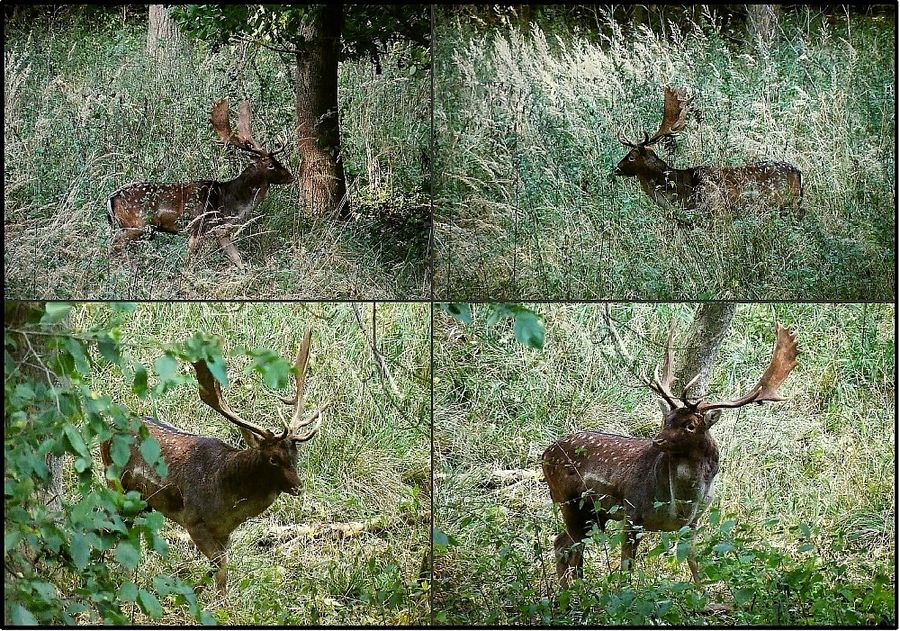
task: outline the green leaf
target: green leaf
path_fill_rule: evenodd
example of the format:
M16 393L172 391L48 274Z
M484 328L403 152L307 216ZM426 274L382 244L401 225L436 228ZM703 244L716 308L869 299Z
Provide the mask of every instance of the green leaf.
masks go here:
M750 601L754 597L755 590L750 588L741 588L733 591L733 596L734 604L739 606Z
M38 621L31 612L20 604L17 604L12 608L11 619L12 624L18 626L34 626L38 625Z
M162 616L163 612L161 605L155 596L146 590L140 589L138 593L137 601L142 610L149 616L153 618L158 618Z
M163 382L168 382L173 380L178 374L178 361L172 356L168 354L164 354L155 360L154 365L154 369L159 378Z
M224 387L228 387L228 381L226 365L222 356L220 354L206 361L206 362L209 369L214 378Z
M436 550L442 552L446 551L446 550L450 544L449 537L438 528L433 526L433 544Z
M141 442L139 450L145 461L152 466L157 462L161 454L161 450L159 442L151 436L145 439Z
M731 551L735 549L733 545L729 543L724 542L718 544L713 547L713 551L719 554L724 554Z
M122 584L117 593L117 598L126 602L132 602L136 600L138 593L138 587L131 581L127 581Z
M82 570L87 566L90 554L90 544L89 540L84 534L75 532L72 535L69 548L72 559L77 569Z
M85 458L90 458L90 453L80 433L70 424L65 424L63 428L63 433L74 453Z
M140 558L140 546L130 541L122 541L117 547L115 551L115 559L128 570L132 570L136 568Z
M438 303L436 306L449 315L467 325L471 325L473 321L471 307L471 305L467 303Z
M117 434L112 439L110 446L110 455L114 464L120 467L124 467L129 461L131 453L131 445L134 441L134 437L126 434Z
M45 305L45 311L40 320L40 324L50 324L58 322L64 319L73 307L70 303L60 302L47 302Z
M144 397L148 390L148 375L144 366L140 363L135 362L133 366L134 370L134 380L132 386L132 391L140 397Z
M538 315L530 311L525 310L515 314L514 332L517 340L521 343L529 347L539 350L543 348L545 340L545 331L543 323Z

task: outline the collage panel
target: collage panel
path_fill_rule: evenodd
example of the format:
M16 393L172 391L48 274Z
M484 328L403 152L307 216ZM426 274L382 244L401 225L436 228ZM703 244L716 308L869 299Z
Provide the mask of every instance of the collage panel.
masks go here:
M7 303L5 313L5 622L10 624L219 625L424 625L430 621L427 567L430 547L430 305L421 303L74 303Z
M442 300L723 300L885 301L894 299L895 265L896 6L890 5L665 5L593 5L443 6L435 9L435 298Z
M646 304L538 304L519 305L545 322L542 344L531 344L507 318L496 319L498 305L476 305L464 318L435 309L434 338L434 607L436 623L448 625L694 626L892 625L895 619L895 308L885 304Z
M4 190L4 291L7 299L118 300L386 299L423 300L430 298L428 263L431 117L430 12L427 5L185 5L130 5L117 8L89 5L15 6L5 9Z

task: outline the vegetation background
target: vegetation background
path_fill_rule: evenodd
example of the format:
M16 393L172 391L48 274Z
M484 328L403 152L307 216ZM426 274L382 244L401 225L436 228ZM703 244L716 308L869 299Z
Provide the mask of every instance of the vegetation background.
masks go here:
M612 521L587 549L584 579L561 591L554 571L553 538L563 526L540 474L540 458L547 445L576 430L592 429L648 438L656 433L661 418L653 395L632 381L604 331L602 305L525 304L542 315L547 331L542 351L517 343L512 327L487 323L476 305L473 324L466 325L442 311L435 311L434 384L435 555L434 606L436 622L453 624L698 625L895 625L895 312L892 305L778 304L739 305L712 376L711 395L724 397L740 395L758 379L770 358L776 321L797 329L801 353L798 366L781 388L785 402L727 412L712 431L722 453L714 504L700 523L698 553L705 586L702 594L692 585L679 533L649 533L640 548L632 581L618 574L620 526ZM611 311L638 365L649 370L661 360L672 316L682 340L694 311L690 304L615 304ZM731 603L732 612L709 613L708 603Z
M133 264L110 259L106 199L117 188L134 181L170 182L235 178L246 165L219 147L208 119L212 105L222 98L251 100L255 138L267 145L293 136L294 110L290 67L273 51L244 44L210 45L196 39L178 55L147 54L147 8L54 7L33 10L19 21L6 12L4 55L4 158L5 298L51 299L296 298L425 298L430 294L426 255L429 235L426 150L430 141L430 69L410 59L409 45L396 44L380 58L380 75L370 60L342 62L338 79L342 150L353 214L346 221L300 213L296 186L275 186L258 210L260 217L241 233L237 245L249 266L240 272L211 244L185 269L186 237L161 234L130 248ZM302 157L289 148L282 161L295 173Z
M115 304L77 304L68 315L67 328L71 335L98 327L122 342L127 370L105 361L109 350L90 349L90 368L84 368L90 403L110 399L138 414L151 415L190 432L214 436L235 445L242 444L238 430L200 402L189 365L179 367L187 382L159 395L154 365L169 345L198 333L221 336L229 377L225 395L231 408L256 423L276 429L291 410L279 402L259 371L273 352L285 359L285 375L307 326L313 329L307 401L333 401L319 434L301 447L298 468L304 489L298 498L282 494L266 512L235 530L229 548L229 589L225 597L216 591L209 577L212 567L178 525L166 519L158 533L168 541L168 555L160 556L148 548L133 573L107 560L115 587L110 596L123 601L121 584L130 581L153 592L156 574L175 576L188 585L204 585L198 602L219 624L240 625L384 625L425 624L430 618L427 554L430 547L430 305L421 303L355 304L337 303L277 304L141 303L127 317L116 316ZM76 506L85 488L75 485L76 470L85 471L97 489L104 483L97 443L83 428L91 423L76 416L70 421L92 452L86 465L73 467L71 458L64 461L66 506ZM58 568L27 580L65 604L102 589ZM151 620L150 609L123 606L130 623L193 624L192 610L162 593L163 606ZM20 604L45 623L56 620L44 599L26 590L22 576L18 590L6 589L6 611ZM30 400L29 428L41 440L41 419ZM7 480L19 478L19 463L7 453ZM12 424L8 406L7 429L16 428L16 445L24 453L22 426ZM382 373L371 349L372 334L388 369ZM138 387L140 373L130 362L145 366L145 386ZM71 533L64 535L63 550L75 549ZM8 538L7 555L23 539ZM34 494L26 510L38 511ZM24 398L19 387L10 401ZM54 366L49 350L42 361ZM40 522L24 520L22 528Z
M889 300L895 294L895 7L780 7L776 19L763 28L748 19L745 7L631 6L606 8L581 6L460 7L435 9L435 297L445 300L599 299L680 300ZM615 138L619 130L634 139L659 127L665 84L681 85L694 93L697 118L690 120L674 151L659 147L660 157L672 166L733 165L764 159L789 161L803 170L805 217L752 207L713 217L660 209L641 190L635 178L613 178L610 173L627 151Z

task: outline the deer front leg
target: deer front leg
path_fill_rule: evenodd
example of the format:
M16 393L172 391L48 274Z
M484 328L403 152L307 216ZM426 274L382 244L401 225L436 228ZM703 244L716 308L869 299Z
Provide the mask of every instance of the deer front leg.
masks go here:
M695 540L696 538L696 523L690 524L691 531L688 554L687 561L689 567L694 581L698 588L703 586L699 574L699 565L696 558Z
M206 526L201 524L194 527L188 530L190 536L205 557L218 566L214 576L216 586L219 591L224 593L226 591L227 577L227 555L226 548L228 541L227 537L223 539L213 534Z
M217 236L217 240L227 256L233 264L240 268L243 267L243 262L239 253L232 241L230 235L226 234Z
M621 549L621 571L627 571L630 575L633 569L634 561L639 542L639 534L643 530L641 526L633 523L627 517L623 521L623 539Z

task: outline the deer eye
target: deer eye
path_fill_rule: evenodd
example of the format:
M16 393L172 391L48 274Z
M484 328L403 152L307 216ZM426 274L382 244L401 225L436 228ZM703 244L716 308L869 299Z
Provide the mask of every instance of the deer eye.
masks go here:
M696 424L692 421L686 425L684 429L688 432L690 433L694 433L697 429Z
M273 466L279 466L278 459L274 456L270 456L269 459L269 464Z
M270 170L275 170L275 168L276 168L274 164L268 164L267 167Z

